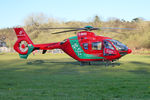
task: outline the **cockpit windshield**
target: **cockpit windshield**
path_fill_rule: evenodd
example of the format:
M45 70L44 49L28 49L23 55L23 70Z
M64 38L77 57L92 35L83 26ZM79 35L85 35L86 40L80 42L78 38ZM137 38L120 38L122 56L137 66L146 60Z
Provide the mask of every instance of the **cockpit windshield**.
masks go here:
M117 50L122 51L127 51L128 49L128 47L120 42L116 40L111 39L107 39L112 42L112 43L116 48Z

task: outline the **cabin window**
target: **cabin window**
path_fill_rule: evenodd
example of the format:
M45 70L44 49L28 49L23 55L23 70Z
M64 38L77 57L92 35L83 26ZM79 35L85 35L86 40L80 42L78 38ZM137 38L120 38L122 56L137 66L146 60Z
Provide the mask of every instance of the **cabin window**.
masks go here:
M93 42L92 45L92 50L102 50L102 42Z
M88 50L88 43L83 43L83 48L86 50Z

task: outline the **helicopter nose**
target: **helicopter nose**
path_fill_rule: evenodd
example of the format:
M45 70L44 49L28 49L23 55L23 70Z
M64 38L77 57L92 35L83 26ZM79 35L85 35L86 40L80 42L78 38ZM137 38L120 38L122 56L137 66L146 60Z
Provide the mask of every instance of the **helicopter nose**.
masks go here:
M131 49L128 49L127 53L129 54L133 51Z

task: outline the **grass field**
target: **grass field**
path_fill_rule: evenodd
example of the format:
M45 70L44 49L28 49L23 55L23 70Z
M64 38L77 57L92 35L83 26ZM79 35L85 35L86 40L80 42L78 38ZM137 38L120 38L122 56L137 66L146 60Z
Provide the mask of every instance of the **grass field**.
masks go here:
M0 54L0 100L150 100L150 56L138 55L128 55L120 59L120 60L115 67L110 67L112 66L105 67L105 65L97 63L93 63L93 65L88 65L82 66L76 61L64 54L47 54L45 55L39 54L35 56L31 55L30 54L29 59L25 60L19 59L19 56L16 54Z

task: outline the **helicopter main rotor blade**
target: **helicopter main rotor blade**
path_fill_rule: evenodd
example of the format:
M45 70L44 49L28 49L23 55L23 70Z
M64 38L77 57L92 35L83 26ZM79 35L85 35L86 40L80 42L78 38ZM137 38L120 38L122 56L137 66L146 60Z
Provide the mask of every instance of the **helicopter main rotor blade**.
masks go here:
M50 34L55 34L68 32L75 31L79 31L76 29L72 30L70 30L57 32L52 33Z
M81 29L81 28L69 27L62 27L58 28L38 28L43 30L54 29Z
M124 34L125 36L126 33L113 31L107 30L101 30L104 32L111 32L115 33Z
M113 29L111 30L116 29L130 30L135 30L132 28L123 28L109 27L103 27L95 28L91 26L85 26L84 28L70 27L58 27L54 28L56 27L48 28L38 28L43 30L56 29L66 29L66 31L55 32L51 34L56 34L61 33L74 31L83 30L87 31L98 30L104 30L111 29L109 30ZM70 30L69 31L69 29L70 29Z
M83 30L89 31L94 30L98 30L98 28L86 29L88 28L79 28L71 30L56 32L51 34L56 34L61 33L74 31Z
M101 29L99 30L110 29L117 29L130 30L136 30L132 28L122 28L110 27L102 27L98 29Z

